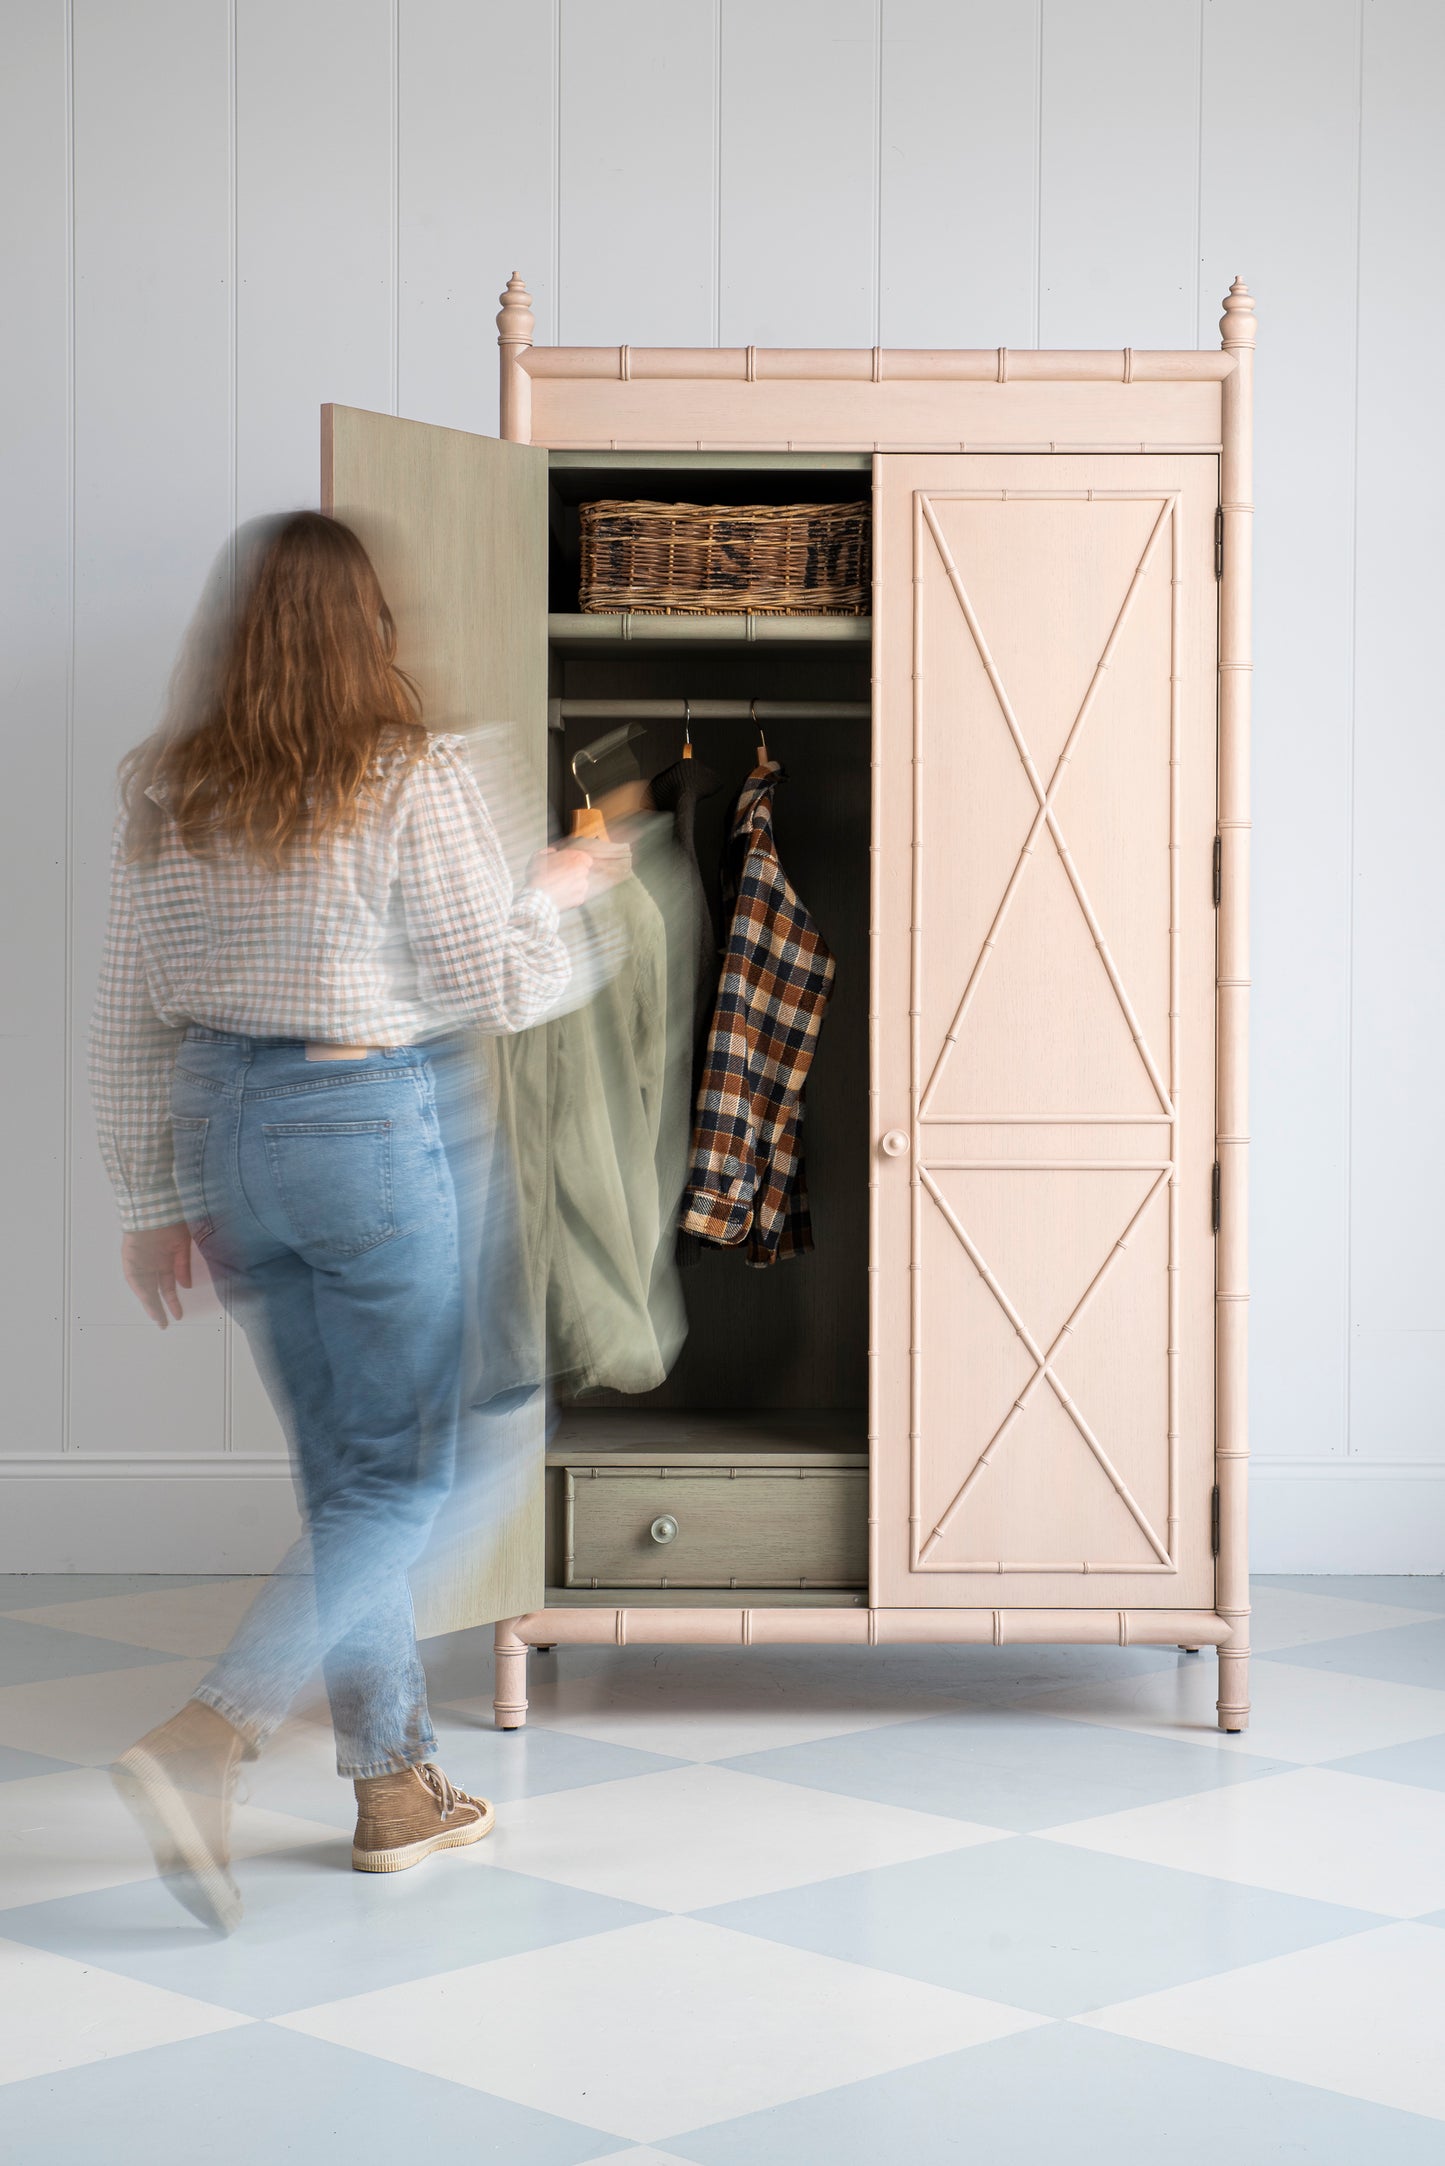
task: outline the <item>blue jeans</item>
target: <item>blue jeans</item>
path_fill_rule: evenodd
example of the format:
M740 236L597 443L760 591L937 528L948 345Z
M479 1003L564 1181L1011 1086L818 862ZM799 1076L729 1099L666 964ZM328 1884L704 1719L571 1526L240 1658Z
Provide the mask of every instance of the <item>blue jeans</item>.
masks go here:
M254 1753L279 1723L319 1658L326 1676L341 1775L367 1778L426 1761L436 1750L416 1642L408 1573L452 1484L457 1434L461 1308L456 1201L427 1055L411 1047L337 1061L308 1061L299 1042L235 1036L191 1027L179 1052L171 1091L176 1175L188 1223L228 1312L241 1326L289 1440L305 1531L248 1612L229 1646L195 1693L236 1727Z

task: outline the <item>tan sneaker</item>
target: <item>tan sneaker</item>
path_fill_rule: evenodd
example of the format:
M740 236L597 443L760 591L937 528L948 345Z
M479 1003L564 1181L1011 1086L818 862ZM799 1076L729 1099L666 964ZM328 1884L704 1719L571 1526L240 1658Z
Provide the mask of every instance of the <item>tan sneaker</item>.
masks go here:
M204 1702L191 1700L171 1719L147 1734L115 1762L109 1771L115 1789L140 1826L154 1854L159 1872L175 1899L203 1922L229 1932L241 1920L240 1893L230 1871L230 1817L238 1768L245 1742L231 1724Z
M409 1869L437 1850L471 1845L491 1831L495 1816L491 1803L455 1788L433 1762L399 1772L353 1782L358 1804L358 1821L352 1849L353 1868L360 1871L387 1873Z

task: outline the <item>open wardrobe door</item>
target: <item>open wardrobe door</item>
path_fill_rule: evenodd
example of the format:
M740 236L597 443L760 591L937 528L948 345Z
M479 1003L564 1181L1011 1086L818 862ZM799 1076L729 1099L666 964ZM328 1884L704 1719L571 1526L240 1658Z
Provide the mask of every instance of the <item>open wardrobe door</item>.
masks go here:
M419 686L427 727L475 735L483 756L482 787L505 784L509 818L500 824L516 877L546 837L545 793L547 664L547 455L545 450L336 405L322 407L322 506L356 530L371 556L398 627L398 661ZM521 1406L480 1411L476 1348L464 1349L464 1407L456 1487L431 1549L413 1576L419 1634L429 1636L517 1615L541 1604L544 1584L544 1405L540 1389ZM438 1082L469 1170L457 1180L464 1284L476 1276L486 1198L482 1191L493 1091L493 1040L471 1033ZM478 1324L475 1286L470 1287L468 1328Z

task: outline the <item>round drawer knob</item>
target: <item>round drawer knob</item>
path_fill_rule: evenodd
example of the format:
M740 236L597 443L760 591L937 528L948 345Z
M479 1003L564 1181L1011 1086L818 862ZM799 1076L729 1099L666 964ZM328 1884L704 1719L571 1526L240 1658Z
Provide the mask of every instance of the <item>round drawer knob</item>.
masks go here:
M905 1132L895 1129L884 1134L881 1145L884 1154L893 1157L900 1157L907 1154L910 1147L909 1138Z
M679 1530L677 1521L670 1513L658 1516L651 1524L650 1532L654 1541L660 1544L667 1544L674 1540Z

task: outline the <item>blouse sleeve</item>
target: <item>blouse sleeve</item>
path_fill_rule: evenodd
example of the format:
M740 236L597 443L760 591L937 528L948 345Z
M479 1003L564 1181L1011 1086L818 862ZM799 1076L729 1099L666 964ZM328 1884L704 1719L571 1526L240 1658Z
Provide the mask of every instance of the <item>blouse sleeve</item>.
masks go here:
M160 1020L151 998L123 846L122 824L118 821L112 848L110 910L100 978L93 1011L89 1055L90 1083L102 1155L127 1231L144 1231L178 1222L185 1217L174 1179L170 1102L172 1071L183 1031Z
M523 1031L540 1020L564 994L572 970L553 901L536 888L514 889L498 837L459 740L439 737L405 777L399 796L399 873L409 942L417 965L421 998L451 1019L502 1034Z

